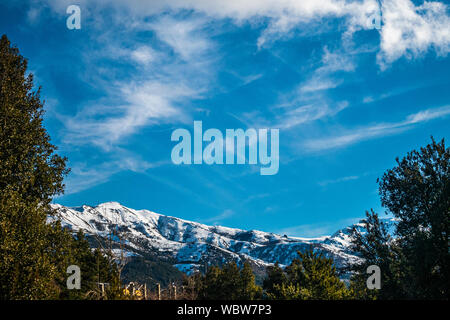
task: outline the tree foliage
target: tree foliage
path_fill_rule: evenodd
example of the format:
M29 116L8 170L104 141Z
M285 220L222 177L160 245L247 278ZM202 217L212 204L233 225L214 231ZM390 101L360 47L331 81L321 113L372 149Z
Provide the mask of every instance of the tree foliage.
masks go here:
M191 295L195 296L199 299L206 300L252 300L261 298L262 293L262 289L255 284L255 278L251 266L245 262L241 268L234 262L229 262L221 267L217 266L213 266L209 268L205 275L196 274L185 280L185 284L188 288Z
M298 251L299 258L294 259L290 265L283 270L277 265L268 268L268 276L264 282L264 289L266 294L269 299L297 300L333 300L346 299L350 298L350 293L345 284L339 278L332 259L326 257L321 253L314 252L312 248L303 253Z
M351 288L354 292L354 296L359 299L393 299L402 297L400 275L402 271L400 265L403 258L397 243L391 238L386 225L378 216L379 215L372 210L366 213L366 218L361 221L364 227L364 233L360 232L354 227L353 232L352 250L358 253L361 260L352 266L353 275L351 281ZM366 283L368 276L365 271L371 265L377 265L382 271L381 284L382 290L369 290Z
M64 188L63 179L69 171L66 167L66 159L55 153L56 149L43 125L44 108L40 98L40 88L34 89L33 75L27 72L27 61L19 54L19 50L11 45L7 37L3 35L0 40L0 221L0 299L38 299L83 298L89 291L96 290L96 283L101 279L113 283L116 276L115 264L101 252L93 253L83 235L79 233L75 238L68 230L64 230L58 222L47 223L47 216L54 214L49 206L52 197L63 192ZM82 273L82 290L69 292L66 287L66 268L73 263L81 267Z
M367 228L366 234L355 233L355 248L367 262L355 267L356 275L354 281L357 287L363 287L361 276L364 268L369 264L376 264L380 267L382 274L382 289L374 295L384 299L394 298L417 299L448 299L450 278L449 229L450 205L450 167L449 163L450 155L450 149L445 147L444 139L438 143L432 138L432 142L418 151L412 150L402 160L396 159L397 165L386 172L378 181L382 205L398 220L395 232L396 236L395 240L390 239L379 220L377 214L372 211L367 217L365 224Z

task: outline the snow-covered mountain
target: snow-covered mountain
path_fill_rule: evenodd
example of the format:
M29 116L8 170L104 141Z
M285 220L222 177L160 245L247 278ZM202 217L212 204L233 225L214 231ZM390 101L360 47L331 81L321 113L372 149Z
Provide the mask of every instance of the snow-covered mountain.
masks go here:
M267 266L277 262L281 265L288 265L297 255L297 251L303 251L311 246L316 250L322 252L326 255L333 258L339 269L360 259L349 249L350 241L350 231L352 226L339 230L332 235L318 238L303 238L283 236L272 233L253 230L249 231L218 226L210 226L160 214L146 210L134 210L126 207L116 202L108 202L97 206L67 207L56 204L52 205L57 214L48 220L60 219L63 225L75 231L81 229L92 238L99 239L112 239L117 252L119 239L125 244L126 256L137 256L149 254L172 262L173 266L184 272L189 273L195 270L201 270L207 265L216 265L232 260L238 262L249 261L255 269L263 271ZM395 224L393 220L385 219L391 228ZM357 224L357 228L362 228L362 224Z

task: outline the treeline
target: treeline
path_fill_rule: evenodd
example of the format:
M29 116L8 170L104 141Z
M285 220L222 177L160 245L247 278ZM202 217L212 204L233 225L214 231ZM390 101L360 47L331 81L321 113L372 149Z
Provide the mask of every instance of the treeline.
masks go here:
M186 299L213 300L257 300L261 299L296 300L318 299L323 300L351 299L353 293L339 278L332 260L310 249L304 253L298 252L299 258L293 260L291 264L283 269L278 265L267 267L267 275L261 288L255 282L255 277L248 262L239 267L235 262L228 263L221 267L213 266L204 274L197 273L185 279L183 285Z

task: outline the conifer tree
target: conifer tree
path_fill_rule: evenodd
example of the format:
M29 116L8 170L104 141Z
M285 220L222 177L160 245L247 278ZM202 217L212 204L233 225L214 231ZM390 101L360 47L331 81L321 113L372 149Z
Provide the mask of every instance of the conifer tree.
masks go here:
M361 221L364 226L364 232L357 231L357 228L353 228L352 233L353 238L351 247L353 251L357 252L360 259L360 262L354 264L350 269L353 273L351 280L351 289L356 299L387 299L404 298L402 287L401 262L403 258L401 251L396 242L389 234L385 223L379 219L378 214L372 210L366 213L366 218ZM367 270L370 265L376 265L382 270L381 285L381 290L368 290L366 282L368 277Z
M267 297L271 299L300 300L332 300L347 299L351 298L350 293L345 284L339 278L332 259L326 257L321 253L314 252L312 248L303 253L298 251L299 258L293 260L290 265L286 267L285 271L286 277L279 275L280 269L271 269L269 272L270 278L265 282L268 289L266 293Z
M62 193L64 188L63 179L69 171L66 167L66 159L56 154L56 147L51 144L49 135L43 125L43 104L40 99L40 88L34 88L32 73L27 74L27 60L20 55L18 49L12 46L5 34L0 39L0 230L0 299L40 299L83 298L88 291L96 289L99 272L106 281L110 281L115 289L113 296L118 297L116 265L101 252L92 253L82 233L74 238L71 232L62 228L59 222L47 223L47 215L55 215L49 205L53 196ZM82 290L68 292L66 285L67 276L66 271L67 267L73 264L78 265L82 270Z
M450 269L449 238L450 220L450 148L446 148L444 139L437 143L432 136L431 143L417 151L413 150L406 155L402 160L396 159L397 164L393 169L387 170L379 182L379 189L382 205L399 220L396 231L404 260L401 268L407 272L404 279L406 296L410 297L428 299L449 299Z
M43 125L43 106L39 94L40 88L34 90L33 75L27 73L27 61L19 53L18 48L12 47L7 37L3 35L0 40L0 204L0 297L4 299L18 299L53 298L57 292L54 281L56 269L52 263L52 259L47 250L47 242L48 226L45 224L51 197L63 191L63 178L68 171L65 165L66 159L55 154L56 147L50 143L50 139Z
M262 288L256 285L255 281L255 277L253 272L249 263L245 262L240 272L240 284L242 287L242 291L238 299L248 300L252 300L261 298L262 294Z
M287 282L288 283L274 283L273 288L270 292L266 292L266 297L270 300L303 300L304 298L302 295L302 291L299 285Z
M199 299L230 300L252 300L261 298L262 294L262 288L256 285L253 271L248 263L244 263L240 269L235 262L229 262L221 267L217 266L211 266L203 277L199 277L198 275L191 276L191 280L196 282L195 286L197 289Z
M298 251L299 259L294 261L288 268L287 272L294 281L293 282L299 286L301 290L302 299L329 300L336 300L348 298L349 293L343 281L339 279L336 269L331 258L327 258L321 253L315 253L312 248L304 253ZM295 272L295 276L291 275Z
M448 250L450 209L450 149L445 147L444 139L438 143L431 137L432 142L418 151L412 150L402 160L396 159L397 164L393 169L387 170L378 182L382 205L387 209L387 213L393 214L397 220L395 233L396 239L392 241L377 214L371 211L364 222L367 231L364 235L354 231L354 250L365 260L362 264L354 266L355 275L351 284L358 298L401 299L448 299L450 278L450 255ZM382 284L379 291L369 292L365 288L365 268L372 263L380 267Z
M266 294L270 297L284 296L280 291L281 288L285 288L288 284L288 279L283 269L282 269L277 262L274 266L269 266L267 269L267 276L263 282L263 288Z

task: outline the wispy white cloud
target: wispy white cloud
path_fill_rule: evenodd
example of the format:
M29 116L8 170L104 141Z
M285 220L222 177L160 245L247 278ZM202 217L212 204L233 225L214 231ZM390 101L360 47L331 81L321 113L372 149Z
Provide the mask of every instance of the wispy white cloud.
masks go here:
M387 92L386 92L379 94L373 94L365 96L362 100L362 103L367 104L380 101L386 99L397 96L403 95L414 91L420 89L424 88L433 84L428 82L422 82L418 85L414 85L403 87L401 87L395 88Z
M333 89L337 87L343 82L341 79L337 80L328 78L322 79L319 77L313 77L306 82L301 85L300 90L303 93L308 93L326 90L331 89Z
M160 39L169 45L175 53L179 55L184 60L193 63L195 59L201 59L204 54L211 49L212 44L201 30L205 24L205 19L200 18L186 19L181 20L168 16L163 16L154 23L149 24L148 28L155 31Z
M148 65L152 62L155 61L157 55L156 51L149 46L143 45L137 48L131 52L131 58L137 62L138 63L144 65Z
M106 150L110 149L124 138L137 132L140 128L154 124L166 123L174 119L179 122L183 115L183 110L176 107L176 103L186 98L191 98L198 94L194 90L181 84L171 82L167 83L150 80L141 84L133 83L129 84L119 83L116 94L121 102L121 104L114 106L95 105L84 108L75 117L65 117L65 123L67 130L64 141L71 144L94 144Z
M348 106L348 102L344 101L343 102L337 103L335 107L331 107L325 102L309 105L302 106L289 111L284 114L279 121L275 126L280 128L287 129L294 127L301 124L306 123L320 119L326 117L333 116Z
M302 144L306 151L319 151L345 147L359 142L365 140L377 137L381 137L399 133L413 128L413 125L447 116L450 114L450 106L445 106L443 107L425 110L414 114L408 115L405 120L399 122L389 123L380 123L367 126L348 131L343 134L332 134L334 136L307 140Z
M322 186L327 186L331 184L334 184L342 182L350 181L355 180L357 180L361 177L354 175L350 176L341 177L336 179L331 180L327 180L318 182L319 185Z
M245 1L235 0L154 0L150 1L130 0L119 0L112 2L101 0L94 1L80 0L80 5L87 7L94 3L98 9L107 6L116 8L115 13L122 16L145 17L151 16L168 10L176 12L184 10L192 10L216 19L230 19L238 25L248 21L255 22L267 20L267 26L262 32L257 41L258 47L262 47L284 37L295 34L294 30L300 26L304 27L313 22L317 22L327 18L339 18L343 20L343 36L347 37L357 31L373 29L369 22L372 15L381 9L382 15L382 22L380 32L380 46L379 63L383 67L404 55L417 56L432 49L441 55L445 55L449 52L450 42L450 25L447 5L441 1L426 1L422 4L417 6L410 0L382 0L380 6L378 0L304 0L300 1L286 0L249 0ZM195 41L191 43L184 41L181 35L190 28L189 24L181 23L177 31L162 32L169 43L181 53L189 55L193 49L201 47L206 43ZM70 0L41 0L47 3L57 11L63 13L68 4L72 4Z
M238 75L236 76L242 80L242 85L247 85L263 77L263 75L262 73L258 73L256 74L252 74L244 76L240 76Z
M142 128L154 125L185 122L189 118L192 111L189 106L189 101L200 98L207 88L215 69L211 64L213 44L202 30L207 20L196 18L176 18L164 16L149 23L142 21L132 24L130 32L137 30L152 30L169 49L163 48L156 49L148 44L144 44L130 38L126 46L111 33L100 41L92 40L99 49L86 54L87 68L92 71L86 81L100 87L106 94L101 100L91 101L75 115L59 115L66 127L64 142L78 145L93 144L105 150L112 150L116 144L123 143L124 139L139 132ZM119 63L118 68L125 64L138 64L131 75L123 79L118 78L113 69L104 73L94 67L98 59L104 59ZM176 56L171 56L170 49L174 52Z
M128 153L110 161L105 161L95 165L87 165L86 163L80 162L70 164L71 168L69 175L65 181L66 187L65 195L74 194L106 182L114 175L121 171L144 172L150 169L163 165L165 162L159 162L151 163L141 159L136 155Z
M221 214L202 220L206 223L210 223L217 224L235 215L235 213L234 211L230 209L227 209L220 213Z
M74 168L67 181L67 193L76 193L107 181L114 175L122 171L134 171L143 173L160 164L158 153L151 155L152 162L137 160L140 156L129 151L128 138L138 133L144 128L160 125L188 122L196 108L189 103L193 99L199 99L208 89L209 83L214 76L215 69L211 62L213 58L214 44L202 29L208 20L193 17L162 17L151 21L130 19L130 24L125 26L124 30L119 30L115 27L104 31L101 37L93 38L89 50L79 49L85 63L84 69L90 71L78 75L85 83L93 86L103 94L101 98L88 101L80 105L76 114L63 114L54 110L54 115L63 122L65 129L61 132L63 142L68 146L97 146L105 160L97 164L86 166L79 162L70 164ZM142 31L150 31L161 41L144 42L138 37L119 37L116 32L128 34ZM107 64L108 68L100 67ZM125 69L128 74L122 74Z
M341 101L330 104L327 95L327 90L338 86L344 80L337 77L337 72L351 72L355 70L355 65L351 57L352 53L338 52L332 52L324 46L322 55L317 67L311 71L311 74L308 79L298 85L292 92L282 95L279 102L272 107L273 116L269 119L260 112L256 111L252 112L242 113L238 118L252 126L263 127L271 127L283 129L291 129L303 124L312 122L321 119L334 116L349 106L348 101Z
M446 116L450 113L450 106L446 106L442 107L433 109L428 109L408 116L406 120L403 124L404 125L408 125L427 121Z
M240 121L248 127L259 128L275 128L287 130L294 129L300 125L310 123L325 118L334 116L349 106L348 101L341 101L331 105L324 99L318 97L317 100L311 99L304 101L300 98L293 97L291 102L284 104L285 103L275 106L272 111L272 117L267 116L266 114L258 110L249 112L245 112L238 115L229 113L229 115Z
M332 52L325 46L320 65L317 69L315 69L309 79L300 85L299 88L300 93L312 93L318 91L326 90L331 88L335 88L342 83L343 80L335 77L337 72L351 72L355 70L355 64L350 55L342 51Z
M42 12L42 8L40 7L31 7L27 12L27 21L32 25L34 25L38 23L40 16Z

